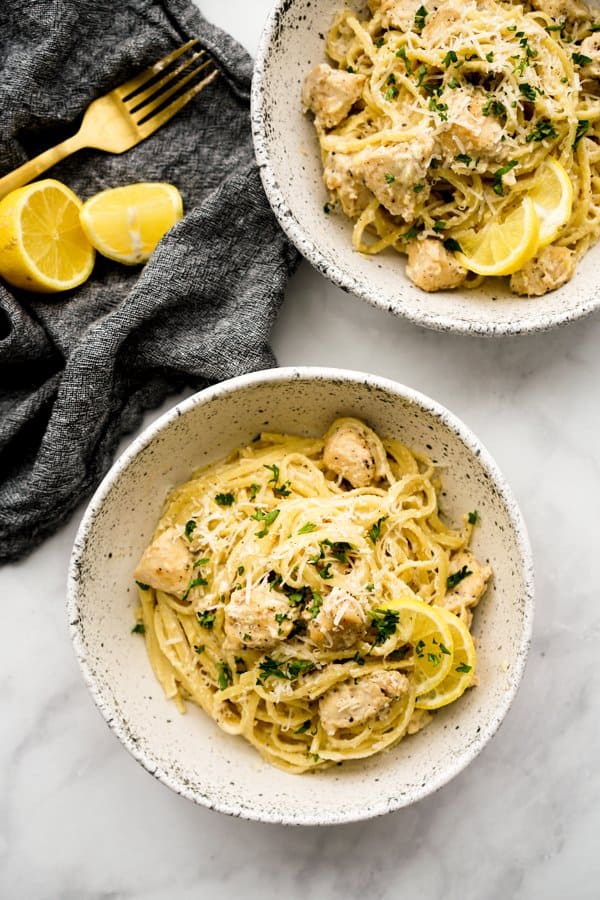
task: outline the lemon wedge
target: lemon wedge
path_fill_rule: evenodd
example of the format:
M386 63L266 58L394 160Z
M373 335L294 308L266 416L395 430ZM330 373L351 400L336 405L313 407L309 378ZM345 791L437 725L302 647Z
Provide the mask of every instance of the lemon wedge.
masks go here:
M539 246L540 221L533 201L530 196L525 196L521 203L501 221L492 220L477 232L469 230L456 235L462 250L456 252L456 259L467 269L483 276L501 276L511 274L523 267L526 262L534 256Z
M79 215L82 204L78 197L65 185L53 179L45 179L15 190L0 201L0 275L13 286L36 292L51 293L71 289L83 283L90 276L94 263L95 253L80 225Z
M573 200L573 185L567 172L561 164L552 158L547 158L537 171L534 184L529 192L529 196L532 200L540 221L538 250L545 247L556 238L560 230L568 221L571 215Z
M412 644L414 663L413 675L417 697L433 690L449 675L453 658L452 634L446 620L440 613L440 608L431 606L425 602L411 598L402 598L388 601L383 608L399 612L397 631L400 642Z
M90 242L102 255L119 262L130 265L140 264L148 259L163 236L183 216L183 205L181 195L175 186L165 183L154 182L133 184L102 191L85 202L81 211L81 224Z
M472 682L476 660L476 653L470 632L461 620L448 610L436 607L436 611L451 631L453 652L450 666L447 675L431 689L417 697L416 707L431 710L440 708L458 699Z

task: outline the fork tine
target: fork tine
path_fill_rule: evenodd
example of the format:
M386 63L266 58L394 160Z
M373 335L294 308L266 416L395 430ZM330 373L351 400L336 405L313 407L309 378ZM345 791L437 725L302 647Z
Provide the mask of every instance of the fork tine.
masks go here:
M137 91L144 87L149 80L168 66L184 53L195 45L199 43L198 39L194 38L159 60L151 66L123 84L119 86L112 91L119 99L123 101L128 99Z
M149 102L154 99L155 95L165 87L178 78L179 75L195 62L206 55L206 50L194 54L158 81L154 82L150 87L145 90L136 93L131 97L130 102L125 104L131 116L135 113ZM165 91L162 96L169 96ZM136 104L131 107L131 103Z
M220 71L216 68L201 81L171 102L168 106L143 121L143 123L137 126L139 135L143 139L147 137L167 122L203 89L217 77Z

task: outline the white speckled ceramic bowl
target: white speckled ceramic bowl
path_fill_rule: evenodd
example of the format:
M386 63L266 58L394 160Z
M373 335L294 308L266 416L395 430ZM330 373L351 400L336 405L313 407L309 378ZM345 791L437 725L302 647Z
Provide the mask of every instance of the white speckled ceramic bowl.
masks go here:
M330 824L367 818L406 806L441 787L476 757L504 719L521 679L530 640L533 609L533 580L529 543L519 509L495 463L468 428L437 403L401 385L375 376L337 370L305 368L273 370L240 377L203 391L174 407L146 430L117 461L93 497L79 529L71 561L68 591L68 613L76 653L97 706L116 735L143 767L180 794L209 807L260 821L305 824ZM264 763L256 751L241 739L223 734L208 717L192 705L184 717L164 696L150 668L143 641L131 633L136 598L132 572L152 534L169 489L188 478L193 468L226 454L264 429L319 435L337 415L361 416L384 435L395 435L409 445L428 452L443 469L443 506L455 519L474 507L481 513L473 544L477 556L492 563L494 580L475 617L480 685L452 706L440 711L427 729L375 758L304 776L287 774Z
M302 114L301 88L306 72L316 64L325 61L324 36L343 0L276 0L260 42L254 73L252 97L252 118L255 150L267 196L283 229L300 251L325 277L375 306L405 317L417 324L440 330L483 335L519 334L546 330L581 318L600 306L600 281L597 274L600 257L600 245L592 249L579 264L574 278L560 289L540 298L523 298L510 294L505 280L488 280L481 289L452 291L429 294L414 286L405 275L405 257L391 250L374 258L354 252L351 245L352 223L342 213L325 215L323 209L327 196L323 185L320 154L311 116ZM366 5L358 0L349 0L348 5L358 9Z

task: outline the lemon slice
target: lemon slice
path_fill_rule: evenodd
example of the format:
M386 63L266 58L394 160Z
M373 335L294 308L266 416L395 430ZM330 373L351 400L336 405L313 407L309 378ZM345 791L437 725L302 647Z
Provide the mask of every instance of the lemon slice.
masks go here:
M467 269L483 276L499 276L511 274L521 268L536 253L539 243L539 219L533 200L528 196L502 221L492 220L477 232L469 230L456 235L463 251L456 251L456 259Z
M80 225L79 215L82 204L78 197L65 185L53 179L46 179L25 186L10 193L0 201L0 273L5 280L17 287L36 292L49 293L71 289L83 283L90 275L94 264L95 254Z
M417 708L432 710L446 705L458 699L472 682L476 660L476 654L471 635L468 629L460 619L448 610L441 608L435 608L446 623L452 635L453 647L453 653L450 669L445 678L434 687L418 697L416 704Z
M552 242L557 236L560 230L570 219L573 202L573 187L570 177L562 165L552 158L548 158L537 170L534 185L529 192L529 196L532 200L540 221L538 250Z
M440 615L440 608L431 606L425 602L411 598L404 598L391 600L382 608L398 611L399 619L397 630L401 641L412 644L414 655L414 678L417 697L432 690L449 675L452 662L452 634L445 618Z
M157 182L153 183L138 183L102 191L86 201L81 212L81 224L91 244L104 256L128 265L134 265L144 262L148 259L163 236L183 216L183 205L181 196L177 188L170 184Z

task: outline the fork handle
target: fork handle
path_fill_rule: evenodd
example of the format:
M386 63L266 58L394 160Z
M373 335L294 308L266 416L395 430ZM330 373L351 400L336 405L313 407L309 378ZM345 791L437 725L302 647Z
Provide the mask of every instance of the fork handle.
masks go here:
M17 168L0 179L0 199L15 189L28 183L66 157L85 146L79 132L59 144L46 150Z

